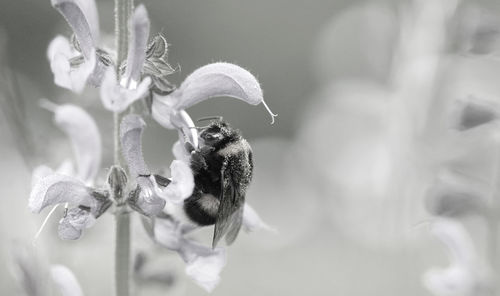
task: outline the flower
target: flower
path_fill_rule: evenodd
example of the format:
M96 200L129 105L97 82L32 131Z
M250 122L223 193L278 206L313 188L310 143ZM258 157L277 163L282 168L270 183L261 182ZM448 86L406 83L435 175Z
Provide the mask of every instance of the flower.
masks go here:
M128 202L130 206L139 212L151 218L147 220L149 231L153 239L161 245L173 251L177 252L186 263L186 274L190 277L199 285L208 291L213 290L220 279L219 275L226 262L226 254L225 249L220 247L213 249L184 236L198 227L188 220L183 211L183 201L192 194L194 187L194 177L190 165L189 155L179 141L174 144L173 151L176 158L170 165L171 178L167 178L157 175L152 175L143 158L141 136L146 125L142 118L135 114L129 114L123 118L120 129L123 156L129 168L131 176L137 180L137 189L131 193ZM257 214L249 205L245 203L243 214L243 229L248 232L260 229L272 230L272 228L266 225Z
M142 151L142 143L141 139L143 130L146 124L139 115L129 114L123 118L120 127L120 135L122 147L122 153L128 166L131 177L135 179L137 183L137 189L132 192L128 201L130 206L141 213L148 216L154 216L160 213L163 209L166 202L156 194L155 188L156 180L152 175L143 158Z
M122 112L131 104L137 100L143 98L149 90L152 78L146 77L141 81L142 75L141 75L146 57L147 46L150 24L147 12L144 5L139 5L135 10L130 20L130 24L131 32L129 42L127 59L125 72L118 84L116 71L110 66L105 73L103 82L100 91L101 99L105 108L114 112Z
M101 140L97 126L91 116L78 106L68 104L59 106L46 101L42 101L44 106L54 112L54 119L57 126L68 135L71 141L76 161L76 172L73 172L73 166L71 161L67 160L61 165L59 169L55 172L47 166L40 166L33 171L33 185L28 206L32 212L39 213L48 206L55 206L38 232L37 237L48 218L58 205L64 203L67 207L70 203L73 207L69 209L59 223L58 234L63 239L77 239L81 236L84 229L92 226L97 218L103 214L111 204L107 190L99 190L92 187L100 165L101 155Z
M186 263L185 273L194 280L199 285L209 292L213 290L219 282L220 278L219 274L226 263L226 252L224 248L220 247L214 248L208 247L201 244L192 239L189 239L183 236L190 229L185 225L170 218L168 219L155 219L153 228L155 241L161 245L169 249L177 252Z
M162 126L169 129L178 129L183 131L185 135L189 135L189 139L195 148L197 148L197 134L191 119L184 110L194 105L209 98L226 96L239 99L253 105L263 104L271 115L273 124L276 115L272 113L263 98L262 90L256 78L248 71L234 64L220 62L206 65L196 70L187 77L178 89L165 96L157 95L153 96L152 114L154 119Z
M431 233L443 243L448 249L450 255L451 263L449 267L441 269L434 268L426 272L423 277L424 285L434 294L439 296L452 295L482 295L481 291L485 292L487 288L486 273L484 267L480 264L472 241L465 228L457 221L450 219L439 219L431 225Z
M75 36L71 41L62 36L58 36L50 42L48 49L47 54L54 77L54 81L56 85L69 89L77 93L81 93L87 83L97 86L99 86L105 68L111 64L111 60L108 54L103 50L97 47L99 39L99 25L96 5L94 0L85 1L79 0L51 0L52 6L58 10L72 28Z
M70 269L62 265L50 265L45 262L37 255L36 250L20 243L16 243L12 248L12 256L11 269L14 276L27 295L32 296L42 296L49 295L49 282L53 283L62 296L83 296L82 289L75 276Z

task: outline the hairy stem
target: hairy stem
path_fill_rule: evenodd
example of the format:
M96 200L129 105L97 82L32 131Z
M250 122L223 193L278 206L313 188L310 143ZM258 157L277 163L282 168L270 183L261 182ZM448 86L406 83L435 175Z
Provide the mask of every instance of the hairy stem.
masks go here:
M115 218L116 224L115 251L115 295L120 296L130 296L130 290L130 217L125 203L121 202L117 204L117 209ZM115 71L120 82L120 65L126 59L127 51L129 30L128 25L128 20L133 8L133 0L115 0L115 31L117 58ZM119 132L119 126L122 116L118 113L114 113L113 117L114 127L114 164L121 167L121 152ZM118 197L114 197L115 201L123 201L123 196Z

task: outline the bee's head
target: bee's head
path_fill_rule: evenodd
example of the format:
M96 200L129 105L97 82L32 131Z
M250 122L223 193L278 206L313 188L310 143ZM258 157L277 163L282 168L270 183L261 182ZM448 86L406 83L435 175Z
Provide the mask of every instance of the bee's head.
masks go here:
M228 143L238 140L240 137L239 132L235 129L231 127L228 123L222 120L217 120L212 122L205 128L201 131L200 137L203 141L205 145L217 148L221 147Z

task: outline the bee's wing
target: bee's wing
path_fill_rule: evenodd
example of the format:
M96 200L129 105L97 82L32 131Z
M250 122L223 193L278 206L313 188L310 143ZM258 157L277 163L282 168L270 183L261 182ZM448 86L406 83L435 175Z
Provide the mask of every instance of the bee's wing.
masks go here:
M225 170L221 170L221 191L220 202L216 218L212 247L216 247L217 244L222 237L227 234L226 241L229 244L235 240L242 223L242 212L244 201L244 195L240 194L239 185L234 182L230 174L225 173Z
M225 242L229 245L233 243L237 237L240 229L241 229L243 218L243 211L244 207L240 206L233 214L231 218L232 223L230 224L229 229L225 237Z

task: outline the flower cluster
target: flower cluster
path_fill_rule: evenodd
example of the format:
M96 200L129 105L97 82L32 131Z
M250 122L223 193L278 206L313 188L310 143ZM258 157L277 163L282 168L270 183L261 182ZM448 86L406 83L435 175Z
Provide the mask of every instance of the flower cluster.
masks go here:
M155 242L178 253L186 263L186 273L207 290L212 290L218 282L220 272L225 263L225 250L221 247L212 249L184 236L199 226L184 220L179 214L185 199L192 195L194 184L194 178L190 166L190 154L184 149L186 142L196 149L200 147L197 130L186 109L200 102L213 97L227 96L236 98L253 105L263 104L274 119L274 115L265 103L259 83L251 73L237 65L226 63L213 63L197 69L176 89L166 78L175 71L167 62L167 44L164 36L158 35L149 41L150 24L146 8L142 5L137 6L130 17L128 53L126 61L119 65L111 50L99 47L99 26L95 1L63 0L52 0L52 5L61 13L72 28L74 35L69 39L58 35L49 45L48 56L56 84L80 94L88 84L100 88L100 96L104 108L112 112L119 113L129 109L134 102L142 100L151 110L152 117L165 128L178 130L179 140L172 149L176 159L170 164L171 178L152 173L145 162L142 153L142 134L146 124L141 115L132 113L124 116L119 129L121 151L128 171L115 164L109 170L105 184L96 184L96 176L100 169L101 153L101 138L96 123L86 111L75 105L56 105L44 100L42 106L54 112L55 123L71 140L75 161L65 161L56 171L44 165L36 168L33 174L33 185L28 205L32 212L39 213L47 207L54 206L49 215L60 205L64 203L66 210L59 224L59 236L63 239L75 240L81 237L84 230L92 226L101 215L114 208L117 214L129 213L129 208L142 215L146 229ZM251 207L245 203L243 215L243 230L252 231L261 228L268 228Z

